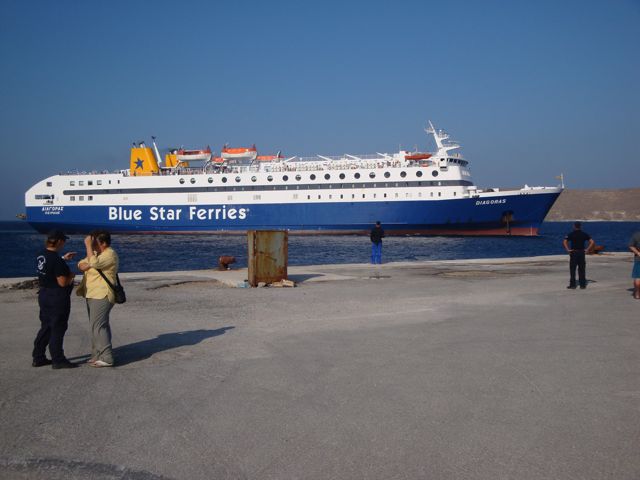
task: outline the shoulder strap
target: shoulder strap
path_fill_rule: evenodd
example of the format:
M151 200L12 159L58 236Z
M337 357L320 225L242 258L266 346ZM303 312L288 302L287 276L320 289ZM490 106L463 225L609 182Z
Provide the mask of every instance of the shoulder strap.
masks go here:
M101 269L97 269L98 272L102 277L111 289L111 290L115 292L115 288L114 286L108 279L104 274ZM116 273L116 278L118 281L117 275ZM119 281L118 282L119 284Z

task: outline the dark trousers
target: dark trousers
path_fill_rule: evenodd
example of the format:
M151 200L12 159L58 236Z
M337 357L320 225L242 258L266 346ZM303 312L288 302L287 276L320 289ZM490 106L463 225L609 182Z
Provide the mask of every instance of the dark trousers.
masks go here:
M585 287L587 282L586 277L586 270L585 251L575 251L570 253L570 286L575 287L576 285L576 267L578 271L579 283L580 287Z
M48 345L52 363L58 363L65 361L63 346L63 341L65 333L68 327L68 321L70 313L70 301L68 288L42 288L39 293L38 297L38 301L40 309L40 318L41 326L34 341L34 347L32 355L34 360L42 360L46 358L46 348Z

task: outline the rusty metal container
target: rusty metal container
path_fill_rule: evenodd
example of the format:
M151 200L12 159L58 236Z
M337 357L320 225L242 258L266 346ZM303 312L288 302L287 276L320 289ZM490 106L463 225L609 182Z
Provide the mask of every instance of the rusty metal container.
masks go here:
M288 232L276 230L250 230L247 235L248 241L248 281L251 286L255 287L261 282L268 283L272 283L287 279L288 251Z

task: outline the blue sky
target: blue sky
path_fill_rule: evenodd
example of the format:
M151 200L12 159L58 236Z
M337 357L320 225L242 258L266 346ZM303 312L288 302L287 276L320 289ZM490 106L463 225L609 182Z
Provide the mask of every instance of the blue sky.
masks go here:
M0 219L11 219L24 210L24 190L40 179L62 171L127 168L130 142L157 136L160 148L184 145L188 147L257 144L261 152L295 155L390 152L402 147L431 147L432 143L422 130L429 118L461 142L478 186L555 185L561 171L569 188L612 188L639 187L640 81L640 1L623 0L595 1L355 1L351 2L139 1L1 0L0 5L0 143L3 148L4 173L0 179Z

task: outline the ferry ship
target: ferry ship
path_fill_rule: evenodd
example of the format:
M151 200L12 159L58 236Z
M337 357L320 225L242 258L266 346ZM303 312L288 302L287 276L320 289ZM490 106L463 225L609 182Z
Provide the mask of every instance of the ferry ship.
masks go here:
M166 155L163 164L154 137L151 148L143 143L133 144L129 168L114 172L69 173L51 176L30 187L25 196L27 221L41 233L57 227L69 233L85 233L98 228L120 233L241 233L250 230L284 229L293 234L356 234L368 232L376 221L380 221L387 234L456 235L504 235L535 236L546 215L564 187L525 187L511 190L480 189L473 183L468 161L454 151L460 148L444 130L436 129L430 121L425 131L434 136L436 152L400 151L391 154L291 157L276 155L260 156L255 145L249 148L231 148L225 144L218 157L208 148L200 150L175 149Z

